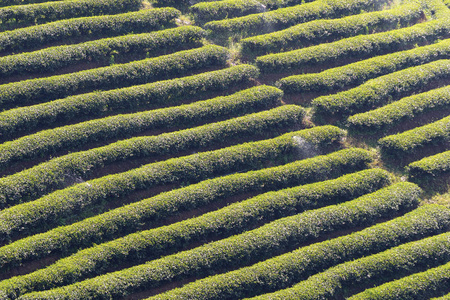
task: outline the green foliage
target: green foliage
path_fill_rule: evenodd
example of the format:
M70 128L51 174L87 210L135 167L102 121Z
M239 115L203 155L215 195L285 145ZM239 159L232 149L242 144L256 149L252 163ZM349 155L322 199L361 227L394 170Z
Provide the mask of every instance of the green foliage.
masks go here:
M450 151L447 151L431 156L422 159L418 161L412 163L407 166L407 170L409 178L411 181L420 183L427 180L433 179L442 175L448 174L450 171Z
M372 12L368 13L360 14L332 20L317 20L293 26L273 33L265 34L247 38L241 40L242 49L242 53L246 55L257 56L300 48L311 45L349 37L365 33L368 27L376 31L392 29L398 24L407 25L405 24L413 23L420 18L422 12L418 4L406 4L390 10Z
M20 5L4 7L0 8L0 30L6 30L54 21L63 19L92 16L104 14L114 14L137 10L140 8L141 0L79 0L75 1L51 1L47 3L42 3L26 5Z
M209 32L210 36L222 39L236 34L240 34L245 36L258 35L264 33L280 30L298 24L321 18L330 18L359 13L361 9L372 9L386 2L385 0L378 0L374 1L364 0L351 0L347 1L331 0L323 0L310 3L283 8L263 13L250 15L237 18L208 22L203 26Z
M439 19L396 30L368 35L362 35L306 48L287 52L267 55L256 58L256 63L262 73L283 72L295 70L298 73L302 73L302 70L311 67L319 67L326 68L330 65L345 59L366 58L402 50L406 47L412 47L418 43L422 44L431 42L436 39L445 37L450 29L450 23L444 19Z
M450 263L419 273L408 276L401 279L390 282L377 287L368 289L363 292L348 298L350 300L362 299L366 300L375 299L415 299L419 300L423 299L427 299L431 296L435 296L442 293L438 291L447 291L450 287Z
M129 114L108 117L55 128L28 135L18 139L0 144L0 169L4 169L15 162L47 156L62 150L74 150L90 143L103 142L114 139L129 137L148 130L161 129L167 130L171 128L191 126L207 121L214 122L219 118L238 116L273 107L280 104L282 92L274 87L264 86L259 86L238 92L229 96L215 98L190 104Z
M204 276L213 270L242 266L255 261L259 261L269 258L283 250L291 249L300 243L313 240L325 233L356 226L367 226L387 214L393 214L416 205L419 189L413 184L402 183L394 187L381 190L345 203L308 211L292 216L277 220L253 230L192 249L171 255L123 270L99 276L56 289L22 295L22 299L47 299L55 297L62 299L83 299L88 296L96 298L124 296L143 287L152 288L171 281L180 279L187 276L198 275ZM84 267L79 264L71 264L71 272L75 273L77 268ZM15 286L12 279L10 288Z
M337 115L341 117L363 111L367 111L374 108L401 97L409 93L420 91L425 85L450 77L450 60L439 60L437 61L399 71L372 79L357 87L350 90L316 98L312 102L315 110L314 112L316 116L328 115Z
M378 141L381 151L384 155L399 156L411 153L431 144L441 144L450 140L450 116L438 121L419 127L397 134L388 136L383 138Z
M103 201L110 201L137 191L164 184L186 181L193 183L207 178L241 170L259 168L263 162L281 160L290 155L299 155L297 139L301 139L308 143L318 147L332 143L341 138L344 132L334 126L324 126L290 133L271 139L243 144L212 151L199 153L149 164L126 172L111 175L81 183L65 189L54 192L37 200L13 206L0 211L0 239L16 236L21 231L49 226L56 223L60 218L76 213L84 208ZM70 154L2 179L2 202L7 203L15 198L23 201L46 193L62 185L67 174L83 177L94 169L101 167L109 162L125 159L130 156L160 154L164 147L181 143L192 146L186 137L191 136L194 132L167 134L163 136L146 138L159 143L145 143L146 139L135 139L84 152ZM116 145L122 145L122 151L114 151ZM207 127L201 127L207 135L211 134ZM192 143L199 143L195 139Z
M449 300L450 298L450 293L449 293L445 295L444 296L430 299L431 300ZM447 1L447 2L450 7L450 1Z
M20 5L32 4L45 2L58 1L63 1L61 0L0 0L0 5L1 7L5 6Z
M198 46L200 45L204 32L201 28L192 26L184 26L176 28L157 31L149 33L135 34L97 40L79 44L58 46L21 54L0 57L0 77L7 77L15 75L28 74L54 71L64 67L84 62L86 63L94 61L106 63L111 54L115 54L121 56L130 54L143 56L148 51L152 56L156 56Z
M203 23L215 20L228 19L239 17L250 14L265 12L265 7L261 3L256 0L223 0L225 1L209 2L202 2L194 5L190 7L190 10L193 14L196 22Z
M298 214L304 211L350 200L383 187L388 183L389 174L379 169L373 169L347 175L336 179L263 194L206 214L170 225L136 233L80 251L73 255L60 260L43 271L38 271L28 276L16 277L12 282L20 294L40 289L40 286L53 287L71 283L93 275L101 274L113 263L117 261L141 261L144 256L146 261L159 258L174 250L181 250L190 243L201 241L209 236L224 237L240 234L247 228L287 216ZM72 265L78 265L76 272L72 270ZM49 276L58 280L48 280ZM91 262L83 267L85 261ZM4 286L8 286L8 282L4 282Z
M200 294L202 299L234 299L254 296L286 288L316 273L321 272L334 265L386 250L392 247L430 235L437 234L450 228L450 211L436 205L429 205L417 209L405 215L386 222L369 227L363 230L323 242L300 248L290 253L274 257L254 265L226 273L209 277L153 297L149 299L197 299ZM381 193L377 193L377 197L383 197ZM389 194L386 188L385 195Z
M354 115L348 118L347 120L350 131L361 134L367 134L387 129L407 120L410 120L424 113L444 109L450 107L450 86L446 86L441 88L404 98L374 110L364 113Z
M171 26L174 22L174 18L179 17L181 13L177 10L172 8L163 8L159 9L143 10L137 12L133 12L115 15L99 16L80 18L76 18L48 23L43 25L31 26L24 28L0 33L0 52L9 51L20 51L26 49L35 49L43 46L48 43L64 41L69 38L84 37L89 37L94 38L140 32L145 32L162 29L164 27Z
M219 46L210 45L190 50L180 51L175 53L113 66L91 69L68 74L27 80L0 85L0 103L3 108L40 103L65 97L78 93L88 92L97 89L116 89L128 86L148 83L158 80L158 81L179 76L208 67L217 66L225 66L229 53L227 49Z
M12 243L0 248L0 267L4 270L31 259L42 258L56 251L69 252L73 249L81 248L132 232L138 230L142 224L152 224L186 210L194 209L244 193L259 191L267 191L325 180L363 169L373 160L372 156L368 151L356 148L352 148L335 152L327 155L295 161L286 165L248 172L243 174L239 173L208 180L182 188L168 192L86 219L74 224L56 228L45 233L32 236ZM384 178L382 172L372 173L377 178ZM368 183L373 179L367 178Z
M276 85L282 89L287 94L292 94L306 92L321 92L325 91L330 92L349 86L357 85L374 78L404 69L430 62L436 60L448 58L450 54L450 40L444 40L435 44L416 48L409 50L397 52L368 59L323 71L324 72L289 76L278 81Z
M78 121L88 114L92 118L104 116L116 111L143 109L149 109L164 106L173 106L190 97L196 97L217 91L225 91L237 85L248 83L252 78L256 78L259 74L257 68L249 65L240 65L229 68L175 79L101 92L96 92L73 96L41 104L8 110L0 113L0 135L4 138L11 138L25 132L52 126L56 123L66 123L72 121Z
M448 232L439 235L402 245L374 255L369 256L345 263L329 269L324 272L312 276L308 279L299 283L288 289L282 290L278 292L257 297L254 299L314 299L335 298L342 293L343 289L356 283L361 285L366 283L373 279L385 280L399 272L411 270L416 267L427 267L443 263L450 260L450 233Z

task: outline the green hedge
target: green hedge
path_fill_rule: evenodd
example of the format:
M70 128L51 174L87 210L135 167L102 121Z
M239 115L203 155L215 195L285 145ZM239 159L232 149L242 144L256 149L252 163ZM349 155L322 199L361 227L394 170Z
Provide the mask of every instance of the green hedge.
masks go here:
M267 10L279 8L296 5L299 4L303 4L315 1L317 0L281 0L283 1L277 0L258 0L258 2L265 6ZM221 2L225 0L189 0L189 4L193 4L211 2ZM166 1L157 1L160 2L168 2Z
M401 279L390 282L377 287L368 289L363 292L348 298L350 300L362 299L366 300L373 299L415 299L420 300L441 294L443 293L438 291L448 291L450 288L450 263L419 273L408 276Z
M190 50L182 51L167 55L128 63L93 69L62 75L27 80L0 85L0 103L3 108L9 108L24 105L28 105L46 102L51 100L60 99L71 95L89 92L100 89L104 90L109 89L113 89L163 80L179 76L208 67L225 65L229 54L228 50L218 46L211 45Z
M16 191L21 190L32 199L54 189L56 185L64 186L64 177L74 172L79 176L86 178L96 169L118 162L139 158L160 157L164 155L172 156L176 154L214 146L221 143L233 144L233 140L245 138L249 140L265 137L272 137L277 134L299 126L305 113L304 109L295 105L289 105L262 112L228 120L216 123L211 123L201 126L155 136L142 136L118 141L104 146L83 151L66 154L42 163L30 169L11 175L4 180L0 179L1 193L3 199L15 199L23 203L27 198L19 197ZM39 184L40 188L37 192L31 192L35 186L33 181L26 183L31 177L38 173L49 174L52 179L45 183L42 180ZM11 190L11 185L15 178L24 184L21 188ZM7 200L0 205L2 207L13 205L17 202ZM63 178L56 179L57 174ZM7 197L14 194L13 198ZM79 163L79 167L73 165Z
M0 8L0 30L7 30L19 27L23 27L48 22L64 19L99 15L104 14L114 14L137 10L141 7L141 0L77 0L75 1L55 1L51 2L25 5L20 5L4 7Z
M425 146L432 144L440 144L444 142L448 142L450 139L450 116L438 121L397 134L388 136L377 141L383 154L387 155L400 156L417 151L418 151Z
M78 37L87 37L94 38L125 34L132 32L136 33L162 29L168 26L173 26L175 18L180 16L181 12L173 8L161 8L115 15L100 16L81 18L76 18L39 25L0 33L0 52L9 51L20 51L26 49L33 49L41 47L48 43L57 42L63 42L67 39Z
M286 94L308 92L321 92L325 91L330 92L349 86L354 86L362 83L370 79L407 68L419 65L440 59L444 59L450 57L450 39L430 45L416 48L410 50L402 51L372 58L353 63L340 67L329 69L319 73L314 73L289 76L278 81L276 85L282 89Z
M0 269L8 269L28 260L42 258L56 252L69 253L75 249L85 248L97 243L115 238L139 230L143 224L155 224L167 217L172 216L184 211L194 209L244 193L269 191L329 179L366 168L373 158L369 151L356 148L350 148L324 155L297 161L284 165L261 170L235 174L208 180L159 195L109 211L73 224L58 228L17 241L0 248Z
M319 147L332 143L341 138L344 132L334 126L325 126L289 133L273 139L243 144L213 151L200 153L149 164L126 172L106 176L75 185L65 189L54 192L37 200L17 205L0 211L0 239L6 239L15 236L22 231L52 226L61 219L102 201L109 201L129 194L133 192L165 184L183 181L193 183L210 177L245 169L259 168L263 163L270 161L275 162L289 158L289 156L298 157L299 153L298 139L302 139L308 144ZM118 160L123 153L109 153L110 157L105 157L100 147L89 156L80 153L66 157L57 158L49 162L2 179L2 203L19 200L24 201L40 194L44 194L63 185L66 174L72 174L81 178L91 171L94 163L99 167L106 163L103 159ZM161 143L161 147L150 145L152 149L161 148L165 145ZM141 148L141 155L145 153L147 149Z
M335 265L341 263L379 252L404 243L442 232L450 228L450 211L440 206L434 205L427 205L419 208L401 217L340 237L300 248L292 252L272 258L254 265L226 273L208 277L156 296L149 299L199 299L201 294L201 300L212 299L239 299L275 291L286 288L293 284L306 279L312 275Z
M347 175L336 179L263 194L206 214L180 222L157 228L132 234L116 240L80 251L73 255L58 261L43 271L38 271L32 274L12 279L10 285L14 285L15 289L14 294L20 294L46 288L68 284L79 281L87 277L100 274L116 263L122 261L138 261L155 259L177 250L182 250L191 243L198 242L210 236L223 237L240 234L247 228L291 215L295 215L307 210L347 201L382 188L389 182L389 174L381 169L373 169ZM71 272L74 265L78 266L75 272ZM58 280L48 280L49 276ZM4 286L8 286L8 282L4 282ZM90 261L88 265L83 262Z
M251 37L241 40L241 52L246 55L255 56L301 48L311 45L349 37L361 34L367 34L373 31L387 30L395 28L400 25L405 26L411 23L415 23L421 16L422 10L419 4L406 4L390 10L372 12L331 20L318 20L293 26L287 29L268 34Z
M59 69L79 63L87 63L95 61L106 63L110 61L112 55L118 57L131 54L144 56L147 52L149 56L156 56L189 48L200 46L204 32L201 28L192 26L184 26L180 27L147 33L135 34L103 39L78 44L58 46L21 54L0 57L0 77L7 78L14 75L18 75L47 72L55 71Z
M1 7L5 6L20 5L32 4L45 2L58 1L63 1L61 0L0 0L0 5Z
M408 173L409 179L414 182L422 182L446 174L450 171L450 151L446 151L441 153L421 159L421 160L411 163L406 168Z
M450 86L445 86L445 87L433 90L423 93L404 98L374 110L364 113L354 115L348 118L347 122L350 131L356 133L365 134L382 131L397 125L404 121L413 119L427 112L440 110L450 108Z
M449 300L450 298L450 293L449 293L445 295L444 296L430 299L431 300ZM450 1L447 1L447 2L449 5L450 7Z
M5 169L15 162L53 155L56 156L58 151L67 150L74 151L87 144L91 143L106 142L112 139L126 138L148 130L163 129L167 131L171 128L193 126L200 123L213 122L219 119L234 117L274 107L280 104L282 92L276 88L262 85L241 91L229 96L219 97L204 101L195 102L190 104L123 115L118 115L55 128L28 135L18 139L0 144L0 169Z
M404 185L403 189L398 185L356 199L345 203L309 211L274 221L256 229L199 247L155 260L134 267L103 275L67 286L47 291L21 296L25 299L47 299L55 297L62 299L84 299L89 296L97 299L106 297L116 298L144 288L149 289L174 280L189 276L205 276L211 271L230 267L235 268L252 262L266 259L278 254L280 250L287 250L293 248L300 243L313 240L323 234L343 229L372 224L381 217L398 212L416 205L419 189L412 184ZM79 263L72 265L71 273L77 273L76 269L83 266ZM4 293L16 293L2 288ZM15 286L13 279L11 279L10 288ZM383 196L377 197L377 193Z
M186 77L163 81L125 88L101 92L96 92L74 96L41 104L8 110L0 113L0 136L4 139L9 139L30 131L52 127L56 124L66 123L72 121L82 121L87 115L91 119L97 117L102 117L112 113L145 108L149 109L164 106L172 106L193 97L197 97L218 91L226 91L240 84L246 84L258 76L258 68L248 65L239 65L233 67Z
M276 31L301 23L317 19L339 17L352 14L358 14L362 9L367 10L377 9L381 5L388 1L382 0L377 0L373 1L365 0L350 0L346 1L332 0L320 0L320 1L283 8L263 13L250 15L237 18L209 22L204 25L204 29L208 30L210 36L222 39L234 35L239 34L245 36L258 35L264 33Z
M244 16L250 14L260 13L265 11L265 8L263 4L256 0L222 0L224 1L210 2L204 2L196 4L190 7L190 10L194 17L195 21L200 23L204 23L215 20L228 19Z
M427 267L450 261L450 231L443 234L420 240L416 242L411 242L383 252L339 265L329 269L324 272L312 276L307 280L301 282L288 289L254 298L253 299L331 299L341 296L344 289L357 285L369 284L370 280L387 280L389 276L398 275L399 272L411 271L419 267Z
M294 70L298 74L302 73L303 69L320 66L325 69L343 59L367 58L398 51L403 50L407 47L410 48L417 44L430 43L436 39L446 37L450 28L450 23L445 19L439 19L396 30L368 35L362 35L324 44L287 52L262 56L256 58L256 63L262 73L285 72Z
M370 80L363 84L355 88L335 94L315 98L312 102L316 115L336 115L341 117L372 109L379 106L412 92L418 92L430 83L450 78L450 60L439 60L437 61L399 71Z

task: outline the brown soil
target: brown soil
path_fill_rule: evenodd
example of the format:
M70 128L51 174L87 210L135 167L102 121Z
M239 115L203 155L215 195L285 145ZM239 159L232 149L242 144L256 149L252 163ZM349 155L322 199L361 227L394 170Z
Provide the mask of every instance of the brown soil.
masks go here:
M25 275L48 266L60 259L60 256L56 255L51 256L25 263L22 265L18 267L12 269L5 272L4 271L0 272L0 280L4 280L15 276Z

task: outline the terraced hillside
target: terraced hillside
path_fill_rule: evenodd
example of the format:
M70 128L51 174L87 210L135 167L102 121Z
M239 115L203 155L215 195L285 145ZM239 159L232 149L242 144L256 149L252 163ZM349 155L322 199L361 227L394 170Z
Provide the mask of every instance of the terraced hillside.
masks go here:
M212 0L199 1L139 0L0 0L0 299L416 299L450 299L450 0Z

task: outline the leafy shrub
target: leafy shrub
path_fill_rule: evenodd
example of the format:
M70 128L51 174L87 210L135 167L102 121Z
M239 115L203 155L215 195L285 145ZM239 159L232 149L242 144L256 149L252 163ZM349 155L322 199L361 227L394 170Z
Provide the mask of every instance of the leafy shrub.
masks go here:
M42 258L56 251L68 252L72 249L92 246L93 242L97 243L136 231L144 224L151 224L186 210L198 208L211 203L218 202L226 198L245 193L257 191L267 191L334 178L344 174L354 172L368 167L368 163L372 162L373 156L366 150L355 148L341 150L330 154L292 162L285 165L244 173L239 173L207 180L178 189L157 195L153 197L106 212L79 222L25 238L0 248L0 267L6 269L31 259Z
M335 94L316 98L312 101L315 111L316 116L329 115L338 115L342 116L351 115L363 111L367 111L403 96L413 91L418 92L428 84L443 79L450 78L450 60L439 60L437 61L399 71L370 80L355 88Z
M178 10L171 8L145 10L115 15L100 16L80 18L76 18L49 23L42 25L31 26L24 28L0 33L0 52L9 51L19 51L25 49L33 49L44 46L47 43L62 41L69 38L91 36L89 37L110 36L123 34L142 32L146 32L159 29L163 27L172 25L175 18L181 14Z
M83 62L90 62L95 61L105 63L105 58L110 58L112 54L117 55L124 55L132 53L135 55L141 54L142 56L148 53L152 56L160 55L199 46L204 33L201 28L192 26L184 26L180 27L147 33L135 34L97 40L79 44L58 46L21 54L0 57L0 77L7 77L15 75L46 72L51 72L72 65Z
M415 274L390 282L389 282L377 287L368 289L363 292L349 298L349 300L362 299L419 299L417 300L424 299L437 294L439 290L448 290L450 287L450 262L441 266L427 270L427 271Z
M106 142L111 139L127 137L149 130L160 129L168 130L178 126L190 126L207 121L213 122L219 118L238 116L279 105L283 93L274 87L264 86L258 86L227 96L214 98L209 100L196 102L190 104L123 115L118 115L55 128L28 135L18 139L0 144L0 168L5 168L18 161L47 156L62 150L69 150L73 151L84 145L95 142Z
M300 213L306 210L350 200L383 187L388 181L389 173L379 170L368 170L351 174L332 180L263 194L209 213L177 223L149 230L138 232L113 241L88 248L61 260L49 267L44 271L38 271L33 274L12 280L16 290L19 286L20 293L32 291L37 287L44 285L47 287L71 283L93 275L101 274L110 265L116 261L133 261L145 257L146 261L164 256L170 251L183 249L185 245L199 241L209 236L226 237L242 233L246 228L254 226L261 222L268 222L280 218ZM78 265L76 272L71 271L73 265ZM48 279L49 277L57 278L57 282ZM87 260L90 264L84 264Z
M408 119L412 119L426 112L448 108L450 105L450 86L446 86L441 88L404 98L374 110L364 113L354 115L348 118L347 123L348 121L349 130L356 133L365 134L382 130L385 130L402 122Z
M117 64L107 67L91 69L73 73L33 79L0 85L0 103L3 108L34 104L62 98L68 96L92 91L96 89L116 89L129 86L148 83L184 75L202 68L216 66L225 66L229 53L227 49L219 46L210 45L190 50L181 51L163 56L136 61L124 64Z
M419 208L401 217L396 218L390 221L375 225L359 231L323 242L300 248L289 253L274 257L262 262L230 272L208 277L156 296L149 299L197 298L194 295L201 295L202 299L233 299L254 296L286 288L316 273L321 272L334 265L386 250L392 247L430 235L436 234L448 229L450 225L450 211L444 208L436 205L427 205Z
M416 48L409 50L397 52L368 59L323 71L324 72L289 76L278 81L276 85L282 89L286 94L308 92L331 92L348 86L352 86L360 84L370 79L407 68L431 62L436 60L449 58L450 52L450 40L444 40L435 44Z
M141 0L77 0L75 1L52 1L45 3L41 3L25 5L20 5L4 7L0 8L0 30L9 30L14 28L27 26L64 19L79 17L94 16L96 15L122 13L128 11L138 10L141 5Z
M397 134L388 136L383 138L378 141L382 152L385 155L399 156L414 152L423 147L432 144L440 144L450 140L450 116L438 121L419 127Z
M308 143L318 147L335 142L341 138L344 132L334 126L323 126L315 128L285 134L276 138L257 142L246 143L213 151L199 153L149 164L126 172L111 175L81 183L65 189L54 192L37 200L13 206L0 211L0 239L16 236L20 231L36 229L42 226L46 227L57 222L60 218L71 215L85 207L104 201L110 201L137 191L164 184L186 181L193 183L207 178L240 170L259 168L263 162L284 160L288 156L299 156L297 140L301 139ZM83 177L92 170L94 162L99 168L109 161L119 160L121 156L127 155L126 146L122 152L115 153L111 147L108 156L99 149L91 152L90 156L85 155L81 151L77 156L61 157L2 179L2 202L6 203L15 198L24 201L46 193L62 185L66 174ZM140 149L135 146L135 152L145 154L146 150L145 145ZM158 151L162 148L146 144Z
M262 73L266 73L294 71L299 75L305 69L313 66L317 68L319 66L326 70L330 65L345 59L353 59L358 58L362 59L403 50L407 47L412 47L418 44L428 43L437 39L445 37L448 33L450 26L448 21L444 19L440 19L418 24L410 27L379 33L368 35L362 35L341 40L301 49L282 53L273 54L257 57L256 62Z
M263 13L250 15L237 18L229 19L218 21L212 21L205 24L204 27L210 34L210 36L222 39L233 35L240 34L244 36L258 35L264 33L280 30L297 24L306 22L317 19L326 18L339 17L347 15L360 13L361 9L371 10L386 2L385 0L378 0L374 1L364 0L350 0L345 2L337 0L322 0L309 3L283 8Z
M367 30L385 30L394 28L400 24L405 25L416 21L421 15L421 10L420 5L413 3L400 6L396 8L388 10L365 13L332 20L317 20L297 25L272 33L260 35L243 39L240 41L242 49L241 52L246 55L255 56L301 48L311 45L349 37L361 34L368 34Z
M177 105L188 97L196 97L217 91L225 91L236 85L248 83L253 78L259 76L257 68L249 65L239 65L229 68L175 79L101 92L96 92L73 96L41 104L8 110L0 113L0 134L4 139L14 137L24 132L54 126L55 123L63 124L72 121L78 121L88 114L90 118L105 116L115 111L134 110L138 108L151 108Z
M408 243L386 251L342 264L310 277L310 278L295 285L291 288L254 298L256 299L287 299L291 298L304 299L334 298L343 291L342 290L355 284L361 285L373 279L385 280L396 273L403 271L410 270L415 267L427 267L441 263L446 262L450 259L450 232L413 242Z
M229 267L242 266L256 260L260 261L269 258L282 249L292 249L299 243L312 240L322 234L359 225L367 225L372 224L381 217L416 205L419 190L415 185L408 183L402 183L393 187L381 190L345 203L308 211L290 217L282 218L250 231L192 249L171 255L123 270L99 276L59 288L21 296L25 299L45 299L67 295L73 298L83 299L88 296L98 298L107 297L120 297L143 288L152 288L168 282L188 276L196 275L206 276L210 271ZM73 264L69 273L77 273L76 269L85 267L79 264ZM378 199L377 194L382 194ZM10 287L15 287L13 282Z
M444 152L431 156L427 157L415 162L411 163L407 166L407 170L409 178L409 180L420 183L428 180L433 179L442 175L448 174L450 171L450 151L444 151Z

